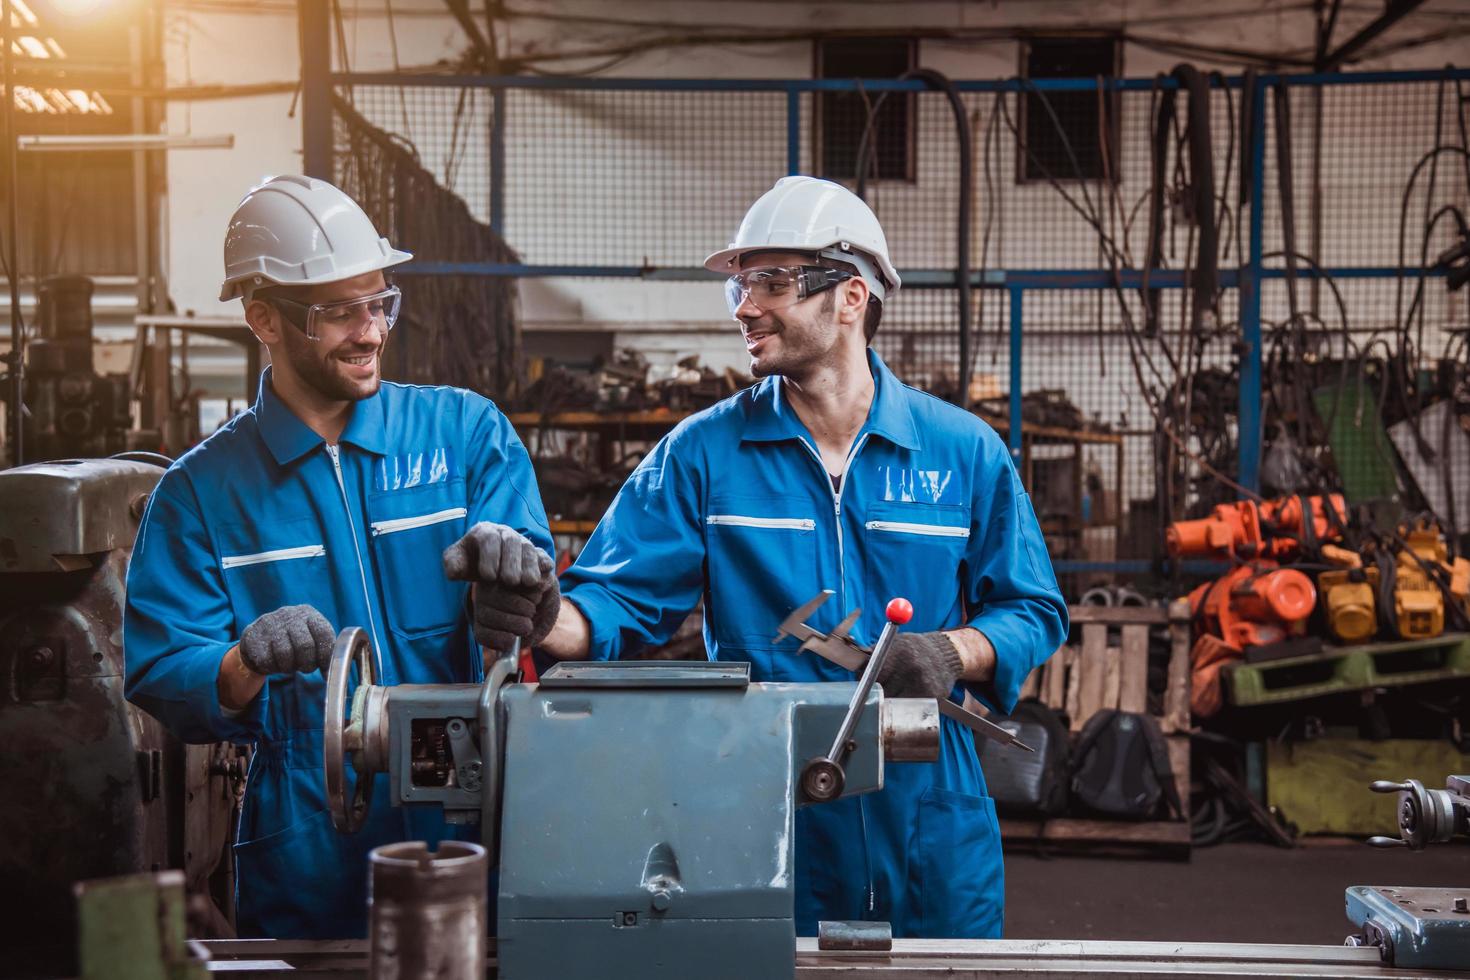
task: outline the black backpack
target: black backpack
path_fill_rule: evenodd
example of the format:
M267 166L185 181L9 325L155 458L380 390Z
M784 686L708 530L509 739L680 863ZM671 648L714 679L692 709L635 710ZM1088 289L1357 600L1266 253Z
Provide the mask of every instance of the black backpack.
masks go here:
M1148 820L1159 816L1164 804L1177 816L1182 817L1182 805L1168 758L1167 746L1155 719L1148 715L1105 709L1093 715L1082 728L1074 749L1071 788L1073 800L1092 813L1116 819Z
M1057 712L1038 700L1020 702L1009 716L996 722L1036 750L1034 754L976 737L977 748L989 793L995 801L998 812L1006 816L1051 817L1066 811L1070 753L1068 729Z

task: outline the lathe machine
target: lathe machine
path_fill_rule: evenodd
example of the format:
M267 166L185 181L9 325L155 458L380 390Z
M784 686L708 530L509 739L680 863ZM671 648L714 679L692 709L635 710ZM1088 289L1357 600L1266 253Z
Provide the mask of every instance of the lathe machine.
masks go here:
M856 646L840 627L828 635L794 624L808 649L849 659L862 672L857 684L751 684L747 665L731 663L587 663L558 665L536 685L515 683L513 655L492 663L483 685L377 685L373 652L360 629L341 633L328 673L324 773L333 820L341 832L353 832L368 808L375 783L402 806L440 806L455 823L479 823L484 846L446 842L436 855L409 844L374 851L368 941L318 942L263 940L186 942L181 929L182 881L145 896L139 923L178 923L156 946L164 977L183 978L227 971L231 976L597 978L656 977L1048 977L1144 976L1201 977L1470 978L1470 889L1354 888L1347 893L1348 915L1360 929L1344 946L1122 942L893 940L884 923L823 923L817 939L796 939L793 924L793 830L796 808L882 788L885 766L936 757L941 707L932 700L885 699L873 680L904 609L890 607L890 622L871 653ZM1420 848L1470 831L1470 781L1458 777L1444 790L1386 782L1374 789L1401 793L1400 840L1380 839L1378 844ZM94 935L103 977L115 963L118 923L127 923L124 879L81 886L82 963L88 963L88 923L111 924L114 935ZM489 867L498 868L495 940L485 939L484 882ZM973 726L1002 742L1014 737L982 719Z

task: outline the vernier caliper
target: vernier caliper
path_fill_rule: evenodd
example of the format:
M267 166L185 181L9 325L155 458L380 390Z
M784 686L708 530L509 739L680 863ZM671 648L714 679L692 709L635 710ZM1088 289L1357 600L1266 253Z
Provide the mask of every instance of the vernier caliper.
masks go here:
M812 652L848 670L861 674L873 651L861 645L850 636L850 630L861 614L861 609L855 609L827 634L808 625L805 621L835 593L831 590L824 590L790 613L782 622L774 642L778 642L788 636L794 636L802 640L799 650ZM1014 746L1029 752L1035 751L1010 731L975 712L952 702L947 698L937 698L939 712L983 736L1004 745Z

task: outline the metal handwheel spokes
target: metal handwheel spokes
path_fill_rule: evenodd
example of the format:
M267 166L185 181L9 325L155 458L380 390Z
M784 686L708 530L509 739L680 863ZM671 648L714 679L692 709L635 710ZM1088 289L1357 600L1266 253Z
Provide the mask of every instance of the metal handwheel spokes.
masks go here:
M370 808L374 776L372 772L359 772L351 800L347 799L346 753L360 753L363 748L363 712L361 708L368 690L376 681L370 642L362 629L354 627L342 630L335 643L328 668L324 727L324 758L325 794L334 827L341 833L355 833L362 825ZM352 715L348 722L348 690L353 660L359 665L359 686L351 703Z

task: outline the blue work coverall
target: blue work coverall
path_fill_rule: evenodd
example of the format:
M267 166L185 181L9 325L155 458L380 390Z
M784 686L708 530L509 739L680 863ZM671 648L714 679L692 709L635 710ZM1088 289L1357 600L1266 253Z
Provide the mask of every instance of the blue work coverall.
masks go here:
M476 521L509 524L550 552L552 544L528 455L505 416L485 398L460 389L383 384L377 395L357 403L336 448L326 444L273 394L268 368L256 404L173 464L150 499L129 570L124 638L128 697L187 742L248 741L256 745L236 847L238 927L242 936L337 938L364 936L368 850L386 842L459 836L437 809L391 808L386 775L379 775L369 816L359 833L342 836L333 828L324 798L323 761L324 672L272 675L257 698L238 715L222 710L215 686L221 660L255 618L286 605L310 603L337 629L358 625L370 636L382 684L479 682L484 670L467 615L467 584L445 580L440 554Z
M606 660L667 639L703 594L707 651L712 659L750 662L754 681L854 681L854 674L775 636L781 619L824 588L836 591L811 623L827 631L855 607L863 612L852 633L863 644L875 641L890 597L908 597L916 610L907 630L928 631L974 626L987 636L998 654L992 682L955 687L957 702L967 686L986 704L1004 713L1013 707L1025 676L1063 643L1069 620L1033 510L1002 440L977 417L899 382L874 351L867 353L876 388L873 405L849 455L840 490L835 491L812 438L783 395L779 378L771 377L678 425L634 471L563 581L564 592L591 623L591 657ZM818 920L887 920L898 937L997 938L1002 932L1004 893L999 831L969 731L943 717L939 761L889 765L882 792L802 808L797 815L795 916L799 934L814 935Z

